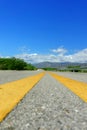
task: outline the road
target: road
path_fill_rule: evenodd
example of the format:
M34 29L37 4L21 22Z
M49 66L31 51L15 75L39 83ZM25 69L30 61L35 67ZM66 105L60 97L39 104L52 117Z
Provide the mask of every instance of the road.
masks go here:
M15 71L7 70L3 70L5 71L0 71L0 84L2 84L13 81L18 80L22 78L28 77L39 73L42 72L41 70L37 71Z
M27 94L23 99L13 110L1 123L0 126L0 130L87 130L87 103L85 102L70 90L64 85L47 73L46 73L44 77L35 85L32 90L27 93ZM86 82L87 74L83 74L79 73L79 79L76 72L76 74L74 73L75 76L74 77L72 72L70 77L70 73L60 73L64 76L69 75L69 78L75 78L75 80L79 80L82 81L82 79L86 79L82 82ZM31 72L27 72L28 73L24 75L26 76L30 75ZM35 72L35 74L39 73L40 72ZM15 80L15 78L13 79L12 77L12 80ZM25 73L27 73L26 72L22 72ZM15 72L10 72L13 73ZM34 71L33 74L34 76ZM77 79L76 77L77 75Z

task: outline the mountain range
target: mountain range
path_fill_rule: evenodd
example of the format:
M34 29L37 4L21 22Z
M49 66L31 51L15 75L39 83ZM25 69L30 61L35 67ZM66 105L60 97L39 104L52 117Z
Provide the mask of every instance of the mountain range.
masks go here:
M79 63L65 62L41 62L39 63L33 64L35 67L40 68L48 68L46 67L55 68L62 68L62 69L67 67L70 66L80 66L82 68L87 68L87 63Z

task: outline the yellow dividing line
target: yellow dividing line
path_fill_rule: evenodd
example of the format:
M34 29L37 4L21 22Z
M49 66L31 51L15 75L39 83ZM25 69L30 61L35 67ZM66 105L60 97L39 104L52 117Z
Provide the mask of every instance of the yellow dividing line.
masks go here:
M4 119L7 114L15 107L18 103L29 91L45 74L45 72L41 72L43 73L40 73L36 75L25 78L12 82L0 85L0 122Z
M87 83L82 82L68 78L64 77L54 73L49 72L49 74L55 78L55 79L59 81L69 89L77 95L84 101L87 102Z

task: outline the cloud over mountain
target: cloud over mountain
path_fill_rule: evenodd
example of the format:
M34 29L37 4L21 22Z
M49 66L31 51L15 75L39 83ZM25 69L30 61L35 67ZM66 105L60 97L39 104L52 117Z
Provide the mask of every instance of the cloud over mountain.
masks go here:
M67 54L68 50L62 47L58 47L60 48L54 49L51 50L51 54L46 54L48 55L44 54L46 55L42 54L32 53L25 53L27 52L20 54L16 55L15 57L23 59L28 62L32 63L36 63L45 61L54 62L81 62L82 63L87 62L87 48L84 49L79 51L72 54Z

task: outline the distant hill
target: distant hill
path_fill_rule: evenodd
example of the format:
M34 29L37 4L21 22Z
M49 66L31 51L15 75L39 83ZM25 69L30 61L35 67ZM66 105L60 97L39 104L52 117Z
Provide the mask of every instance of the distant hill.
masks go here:
M78 63L64 62L42 62L34 64L35 67L40 68L44 68L48 67L53 68L58 68L61 69L59 68L63 69L69 66L78 66L78 65L82 68L87 68L87 63Z

